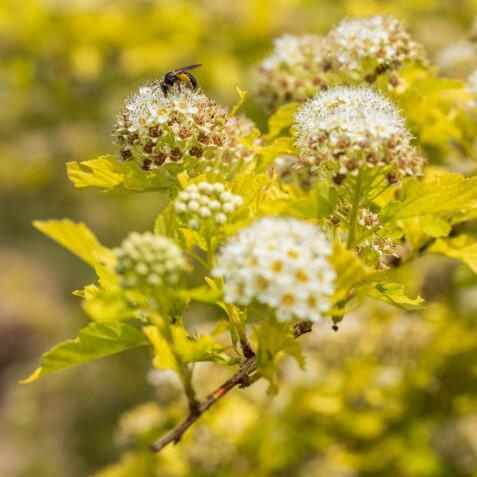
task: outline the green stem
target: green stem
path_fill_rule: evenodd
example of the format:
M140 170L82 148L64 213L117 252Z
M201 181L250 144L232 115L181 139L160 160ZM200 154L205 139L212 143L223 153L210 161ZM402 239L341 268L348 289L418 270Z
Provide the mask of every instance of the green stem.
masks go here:
M195 390L192 384L192 369L185 364L181 362L181 376L184 389L188 401L190 413L195 413L198 409L199 402L196 395Z
M349 229L347 243L347 248L349 249L353 246L355 238L355 232L358 215L360 203L361 187L361 172L360 170L356 179L356 185L354 193L353 202L350 218Z
M205 238L206 239L207 253L207 261L208 269L211 270L214 268L215 264L215 252L214 248L212 244L212 238L209 230L207 230Z
M232 326L237 333L241 347L244 357L249 358L255 355L255 354L249 342L246 334L245 323L240 317L234 305L226 305L226 311Z
M178 374L181 380L188 403L190 412L193 413L197 411L199 403L192 383L192 368L185 363L179 353L177 353L175 349L173 335L170 322L165 318L159 319L159 317L152 321L159 328L159 332L162 333L170 345L170 349L178 365Z

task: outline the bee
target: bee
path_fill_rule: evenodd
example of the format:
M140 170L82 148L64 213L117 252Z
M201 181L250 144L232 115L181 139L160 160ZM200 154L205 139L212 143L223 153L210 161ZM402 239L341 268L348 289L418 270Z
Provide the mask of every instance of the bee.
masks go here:
M167 72L162 79L159 84L159 85L165 97L171 88L176 84L180 86L183 84L194 91L198 88L198 83L196 79L189 71L203 65L199 64L194 64Z

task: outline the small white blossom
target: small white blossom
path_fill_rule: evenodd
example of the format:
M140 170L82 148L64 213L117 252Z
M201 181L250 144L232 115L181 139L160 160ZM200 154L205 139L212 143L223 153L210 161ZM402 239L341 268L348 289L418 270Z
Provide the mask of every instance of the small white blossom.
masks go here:
M318 321L331 306L330 298L334 291L335 273L328 260L331 250L329 243L321 230L316 226L300 220L289 218L272 217L260 219L241 231L220 250L216 267L213 272L214 276L224 278L225 302L247 305L255 300L274 309L278 319L285 320L295 317Z
M379 222L379 218L378 214L374 213L368 209L364 208L363 208L359 210L358 217L358 222L362 227L370 229L376 226Z

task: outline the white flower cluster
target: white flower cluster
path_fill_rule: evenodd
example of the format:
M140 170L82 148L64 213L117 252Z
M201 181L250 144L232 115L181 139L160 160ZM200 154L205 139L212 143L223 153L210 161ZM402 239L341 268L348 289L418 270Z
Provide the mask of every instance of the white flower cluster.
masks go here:
M319 88L325 85L322 57L324 52L324 40L318 36L310 35L297 36L287 34L275 39L273 52L257 67L256 76L257 92L259 97L268 109L274 109L281 104L292 101L302 101L314 94Z
M211 183L203 181L198 184L191 184L183 191L179 193L175 203L175 211L184 222L192 229L199 229L202 224L208 224L213 223L219 225L225 224L230 218L243 204L243 200L241 196L233 194L225 189L223 183Z
M323 233L317 226L293 218L268 217L257 221L247 228L242 230L225 245L220 251L217 264L213 274L224 279L225 302L247 305L255 300L274 309L279 320L287 320L293 317L318 321L331 306L330 298L334 291L335 273L327 258L331 253L331 247Z
M140 234L132 231L116 251L117 262L116 271L122 278L121 285L126 288L142 286L159 287L167 285L173 286L178 283L182 272L187 268L187 263L180 248L168 238L148 232Z
M152 170L169 163L183 163L188 159L194 164L219 160L225 152L233 156L237 149L237 138L242 132L243 123L227 117L227 111L203 94L184 87L172 87L166 97L157 82L140 87L138 92L126 100L125 106L118 116L114 131L115 138L120 147L120 155L125 160L133 160L145 170ZM242 149L239 154L244 154Z
M295 116L295 126L297 133L296 143L300 150L301 157L312 163L319 168L326 163L336 174L343 175L349 174L356 175L361 168L387 167L388 182L397 182L401 176L421 175L423 160L411 144L411 137L400 114L393 104L378 92L368 87L353 87L343 86L331 88L318 94L302 106Z
M258 96L267 108L273 110L282 104L293 101L302 102L326 87L336 83L366 81L372 85L379 75L386 74L390 89L398 87L399 79L395 73L398 68L407 64L428 64L423 47L412 39L402 22L390 16L374 16L370 17L345 19L341 22L325 36L321 37L310 35L297 36L286 34L276 39L272 53L261 62L256 71L256 86Z
M361 18L352 18L341 21L336 28L329 32L327 37L328 59L334 70L347 74L353 79L364 80L367 74L379 74L381 68L395 68L406 62L426 62L425 54L421 45L413 41L402 22L390 16L373 16Z

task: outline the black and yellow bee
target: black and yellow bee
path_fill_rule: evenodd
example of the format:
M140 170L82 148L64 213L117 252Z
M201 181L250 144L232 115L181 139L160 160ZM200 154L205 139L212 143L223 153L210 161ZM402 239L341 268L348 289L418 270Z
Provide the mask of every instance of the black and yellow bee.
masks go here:
M196 90L198 86L198 83L196 79L189 71L203 65L199 64L194 64L167 72L164 76L160 83L160 87L164 95L167 96L168 92L175 84L179 85L184 85L193 90Z

